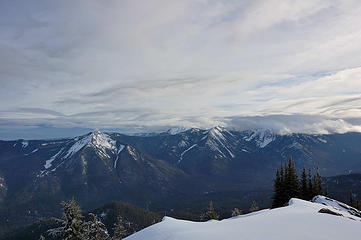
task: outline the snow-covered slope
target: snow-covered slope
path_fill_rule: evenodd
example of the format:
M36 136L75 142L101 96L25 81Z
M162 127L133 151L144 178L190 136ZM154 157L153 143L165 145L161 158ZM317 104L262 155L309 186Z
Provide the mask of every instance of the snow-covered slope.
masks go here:
M258 147L263 148L265 147L276 139L276 134L270 129L256 129L254 130L244 131L249 135L243 138L247 141L255 141Z
M361 218L355 217L355 219L323 213L319 213L320 209L327 208L332 211L344 211L341 209L335 209L333 201L326 201L324 197L320 197L323 203L317 203L294 199L290 199L289 206L270 210L263 210L249 214L218 221L213 220L206 222L194 222L181 220L165 217L162 222L158 223L128 237L126 240L195 240L203 239L212 240L234 240L238 239L257 240L280 240L284 239L301 240L307 239L312 240L330 240L353 239L361 236Z
M188 128L182 127L174 127L170 128L165 132L171 135L175 135L179 133L186 132L184 131L188 130Z
M220 157L229 158L234 158L235 156L233 152L232 151L232 143L236 142L236 140L234 136L225 128L220 126L216 126L218 127L211 128L203 138L202 140L206 140L205 145L207 146L213 151L218 153Z
M314 202L322 204L326 206L332 207L330 210L345 217L359 221L361 220L361 211L358 210L343 203L327 197L321 196L317 196L312 199L312 202Z
M108 134L102 133L98 131L99 132L94 132L80 139L76 138L77 141L74 143L63 158L67 158L72 156L87 145L90 145L98 149L101 154L107 157L109 157L106 152L106 149L113 151L117 151L116 145L116 141L112 140L110 136Z
M66 145L63 147L55 154L45 161L44 168L38 175L38 177L42 177L56 171L56 169L74 156L79 152L86 147L92 147L95 151L98 156L102 158L110 158L109 152L113 154L117 157L114 164L115 169L119 157L119 153L123 150L124 146L120 144L118 149L116 141L112 139L110 135L108 134L97 131L89 134L71 139L68 140ZM30 153L35 153L35 150Z

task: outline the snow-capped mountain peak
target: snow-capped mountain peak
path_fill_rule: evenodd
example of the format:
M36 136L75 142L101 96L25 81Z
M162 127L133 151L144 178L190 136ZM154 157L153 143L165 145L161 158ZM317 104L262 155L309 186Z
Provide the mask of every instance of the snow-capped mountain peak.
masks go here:
M243 138L247 141L255 141L258 147L263 148L265 147L276 139L276 134L270 129L253 129L255 130L251 130L247 131L248 134L249 135Z
M86 146L90 146L95 147L93 148L103 151L106 155L105 150L107 149L112 151L115 152L117 151L116 143L108 134L100 132L101 131L97 131L90 134L84 136L79 140L75 137L76 142L71 146L67 152L67 154L62 158L67 158L72 156L82 149Z
M108 150L112 151L115 154L119 154L119 152L116 145L116 141L111 138L108 134L97 131L89 134L71 139L71 147L63 147L54 155L47 160L46 160L44 165L45 171L41 172L40 176L42 176L50 171L54 171L59 166L67 159L72 157L81 150L85 147L93 147L96 151L99 156L109 158L107 151ZM59 162L55 168L52 163L58 159L62 160L60 164ZM122 144L120 147L124 147Z
M94 147L102 149L110 149L108 150L116 151L117 149L116 145L116 141L111 138L108 134L102 133L98 131L91 134L91 143Z
M171 135L176 135L176 134L184 132L188 130L188 128L182 127L174 127L170 128L165 132Z
M230 142L227 138L234 138L234 136L225 128L220 126L216 126L208 130L208 134L203 138L207 138L206 145L209 147L214 151L218 152L219 154L225 158L234 158L234 154L231 150Z
M221 127L217 126L218 127L215 127L209 130L209 136L212 138L216 139L220 141L221 140L225 141L226 139L223 134L223 129Z

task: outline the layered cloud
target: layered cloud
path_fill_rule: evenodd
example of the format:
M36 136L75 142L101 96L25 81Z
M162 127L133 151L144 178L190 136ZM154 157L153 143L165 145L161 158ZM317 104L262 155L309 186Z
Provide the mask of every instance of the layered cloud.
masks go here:
M220 124L242 129L247 124L251 127L271 127L283 132L311 132L318 133L360 131L361 106L361 4L357 1L275 1L271 0L247 1L136 1L30 1L5 0L0 2L0 133L5 131L10 135L9 129L35 129L39 131L46 126L53 128L106 129L120 129L127 132L160 130L172 126L199 127L205 128Z

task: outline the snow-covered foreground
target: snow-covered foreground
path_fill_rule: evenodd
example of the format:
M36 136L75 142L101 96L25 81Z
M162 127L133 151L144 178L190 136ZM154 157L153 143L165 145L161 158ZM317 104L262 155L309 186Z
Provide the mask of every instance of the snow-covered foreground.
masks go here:
M165 217L162 222L151 226L126 238L126 240L198 240L202 239L213 240L235 240L239 239L250 240L255 239L280 240L285 239L300 240L311 239L324 240L335 240L360 238L361 234L361 218L350 214L347 204L342 204L347 208L341 207L339 202L320 196L314 198L315 203L293 198L289 201L289 206L270 210L263 210L249 214L218 221L213 220L206 222L194 222L174 219L169 217ZM323 213L319 213L318 210L325 208L344 216L339 216Z

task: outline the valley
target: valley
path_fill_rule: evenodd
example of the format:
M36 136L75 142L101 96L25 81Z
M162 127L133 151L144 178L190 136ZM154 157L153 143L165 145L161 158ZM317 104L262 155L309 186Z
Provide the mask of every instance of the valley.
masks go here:
M180 131L170 131L149 136L133 136L116 133L94 132L73 138L46 140L28 140L0 141L0 200L1 224L3 231L28 224L34 221L60 214L59 201L75 198L84 210L89 210L111 202L120 200L161 213L166 212L175 216L184 216L190 213L200 214L212 199L220 209L224 208L226 217L229 209L236 206L246 209L254 199L263 207L269 206L273 192L273 181L275 170L291 156L299 172L304 167L315 171L317 167L323 177L345 174L351 172L361 172L361 150L357 143L361 141L361 134L355 133L320 135L295 134L279 135L268 129L259 129L243 131L235 131L220 126L205 130L199 129L187 129ZM338 187L329 187L329 194L338 195Z

